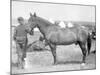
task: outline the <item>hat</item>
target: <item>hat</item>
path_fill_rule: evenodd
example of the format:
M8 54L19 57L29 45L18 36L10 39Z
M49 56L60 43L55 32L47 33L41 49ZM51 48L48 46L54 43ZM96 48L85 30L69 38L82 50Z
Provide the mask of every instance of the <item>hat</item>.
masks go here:
M18 21L24 21L23 17L18 17Z

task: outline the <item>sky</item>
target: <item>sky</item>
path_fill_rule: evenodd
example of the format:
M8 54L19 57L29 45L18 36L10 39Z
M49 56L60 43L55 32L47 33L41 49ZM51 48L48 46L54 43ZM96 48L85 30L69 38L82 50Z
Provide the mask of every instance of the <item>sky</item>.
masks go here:
M50 19L57 20L72 21L82 21L95 22L95 7L93 6L87 6L71 5L55 4L39 3L29 2L13 1L12 2L12 19L16 19L21 16L26 19L28 19L30 16L30 12L34 14L35 11L38 17L39 16L49 20Z

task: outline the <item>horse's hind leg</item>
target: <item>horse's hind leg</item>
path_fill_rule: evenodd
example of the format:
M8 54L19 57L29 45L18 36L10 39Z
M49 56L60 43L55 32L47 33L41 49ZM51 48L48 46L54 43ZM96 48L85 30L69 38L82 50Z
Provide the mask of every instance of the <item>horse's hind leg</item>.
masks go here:
M85 62L87 51L85 44L86 43L80 43L79 41L79 45L82 51L83 55L82 63L86 63Z

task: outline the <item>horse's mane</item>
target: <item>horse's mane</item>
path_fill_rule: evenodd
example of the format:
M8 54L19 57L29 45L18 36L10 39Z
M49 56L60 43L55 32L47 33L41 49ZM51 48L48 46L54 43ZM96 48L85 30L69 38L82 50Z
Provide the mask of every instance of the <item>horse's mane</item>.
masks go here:
M46 23L46 25L51 26L49 25L54 25L54 24L43 18L39 17L37 17L37 19Z

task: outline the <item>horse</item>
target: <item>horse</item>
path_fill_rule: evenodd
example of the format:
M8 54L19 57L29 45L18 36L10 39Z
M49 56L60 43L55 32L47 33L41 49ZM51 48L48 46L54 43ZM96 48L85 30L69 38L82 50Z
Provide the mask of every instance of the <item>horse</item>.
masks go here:
M61 45L70 45L75 43L79 43L78 44L80 47L83 55L82 59L82 63L86 64L84 63L86 63L85 59L86 59L87 54L89 51L91 44L92 43L87 43L91 40L90 38L90 34L86 31L88 30L85 30L80 27L75 27L74 29L74 27L70 29L68 28L62 28L56 25L51 23L47 20L36 15L36 13L34 13L34 16L31 12L30 14L30 18L29 16L28 22L31 28L34 29L36 27L38 28L43 35L50 48L54 59L54 63L52 64L56 64L58 63L56 55L56 46Z

